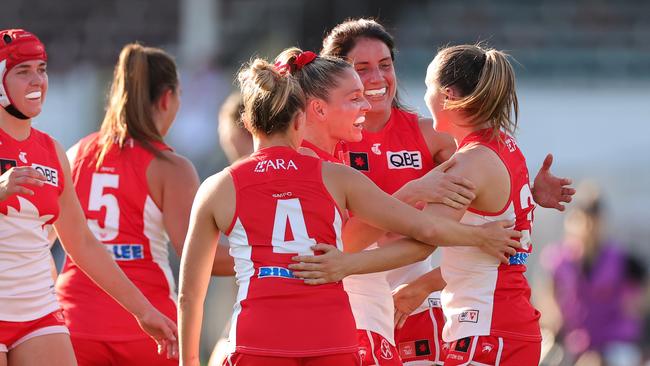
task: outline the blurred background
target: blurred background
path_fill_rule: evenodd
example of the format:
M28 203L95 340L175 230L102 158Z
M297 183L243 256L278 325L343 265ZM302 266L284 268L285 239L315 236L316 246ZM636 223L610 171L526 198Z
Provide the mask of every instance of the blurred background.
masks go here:
M113 66L123 45L134 41L163 48L176 56L181 72L182 106L167 141L180 153L190 158L203 179L228 165L217 136L217 116L220 105L233 88L234 75L241 64L256 55L272 58L289 45L319 51L324 34L348 17L375 17L394 35L397 45L396 68L403 100L424 116L428 114L423 101L425 68L442 45L485 41L489 46L507 51L516 59L520 113L519 143L526 155L533 176L548 152L555 154L554 174L573 178L580 192L566 214L538 207L533 235L536 248L529 270L535 306L540 307L545 334L543 365L650 365L650 299L646 277L650 253L650 0L509 0L405 1L383 0L166 0L150 1L23 0L2 2L0 29L24 28L37 34L46 45L49 56L50 87L43 113L35 121L36 127L48 132L68 147L100 125ZM205 312L202 351L206 360L232 310L233 278L213 279Z

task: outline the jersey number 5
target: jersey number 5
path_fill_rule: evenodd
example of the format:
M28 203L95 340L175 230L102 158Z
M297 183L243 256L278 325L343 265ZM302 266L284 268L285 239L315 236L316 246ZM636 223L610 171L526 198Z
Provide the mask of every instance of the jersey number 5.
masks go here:
M119 184L119 176L115 174L94 173L92 177L88 207L88 211L101 211L101 207L105 207L104 227L99 225L99 220L92 219L88 219L88 223L89 227L96 237L101 241L110 241L117 237L119 229L119 220L120 210L117 199L113 194L103 192L105 188L113 188L117 189Z
M311 247L317 243L315 239L309 237L307 230L301 205L298 198L291 198L277 201L272 237L272 244L274 253L290 254L295 253L299 255L315 255ZM294 240L285 241L288 225Z

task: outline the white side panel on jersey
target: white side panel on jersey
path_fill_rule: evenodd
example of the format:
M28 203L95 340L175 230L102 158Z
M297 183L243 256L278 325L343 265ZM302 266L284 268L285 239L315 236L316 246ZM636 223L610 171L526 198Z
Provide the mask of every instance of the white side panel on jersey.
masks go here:
M347 292L357 329L369 330L382 336L395 346L394 335L394 305L391 290L386 278L386 272L379 272L360 275L355 275L349 276L343 279L344 290ZM379 247L374 243L365 250L373 250Z
M168 256L168 245L169 239L164 227L163 220L163 214L151 198L150 196L147 196L144 207L143 217L144 229L144 235L148 238L153 262L157 264L163 273L168 284L170 293L169 296L176 305L177 297L173 274L170 267Z
M234 259L234 265L236 281L239 286L236 301L234 305L229 336L229 353L234 352L237 342L237 323L238 317L241 312L241 301L247 298L250 280L254 273L253 263L251 259L252 247L249 245L247 235L243 226L238 217L228 238L230 246L230 254Z
M340 251L344 250L343 246L342 237L342 219L338 209L334 206L334 219L333 226L336 237L336 246Z
M441 294L441 300L444 310L446 320L443 332L443 339L447 342L475 335L489 335L491 330L494 304L494 294L496 287L500 262L497 258L487 254L476 247L461 246L463 247L442 247L442 258L441 265L442 275L447 284ZM489 222L503 220L515 220L514 206L511 200L507 209L500 216L485 216L467 211L461 219L461 223L469 225L481 225Z

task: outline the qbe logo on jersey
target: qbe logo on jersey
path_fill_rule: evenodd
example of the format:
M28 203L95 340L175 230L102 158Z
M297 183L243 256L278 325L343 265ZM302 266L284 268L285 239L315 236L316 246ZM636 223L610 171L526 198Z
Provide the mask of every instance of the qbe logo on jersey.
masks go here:
M38 171L45 176L46 180L45 183L53 186L58 187L58 172L56 169L42 165L36 164L32 164L32 167Z
M422 160L420 151L412 151L403 150L395 152L391 151L387 151L387 163L389 169L405 169L409 168L416 169L422 169Z

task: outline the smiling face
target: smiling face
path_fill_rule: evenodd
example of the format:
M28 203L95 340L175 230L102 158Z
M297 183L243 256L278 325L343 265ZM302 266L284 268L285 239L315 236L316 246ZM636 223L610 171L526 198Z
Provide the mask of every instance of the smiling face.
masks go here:
M328 101L326 101L327 109L326 121L329 133L332 138L349 142L357 142L362 140L362 129L365 118L365 114L370 110L370 105L363 94L363 86L359 77L352 68L347 68L339 78L337 86L329 91Z
M19 111L29 118L36 117L41 111L48 87L48 77L46 69L46 62L41 60L33 60L23 62L10 69L5 77L4 83L6 91L11 100L11 104Z
M386 44L378 39L370 38L360 38L356 43L347 56L354 66L363 84L365 92L365 96L371 106L371 112L389 112L392 106L396 93L396 76L390 51Z

